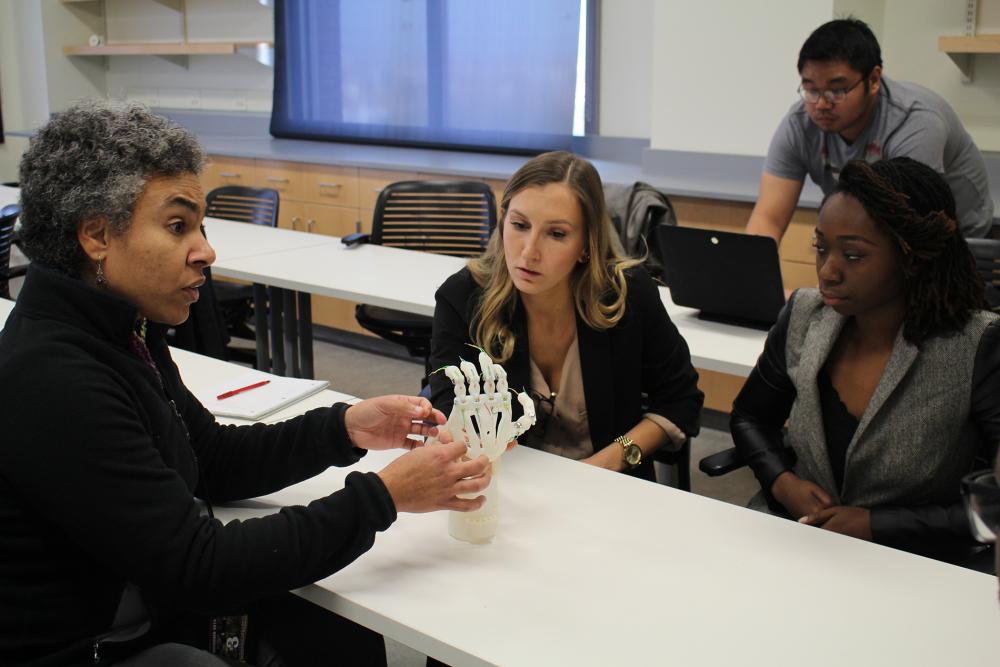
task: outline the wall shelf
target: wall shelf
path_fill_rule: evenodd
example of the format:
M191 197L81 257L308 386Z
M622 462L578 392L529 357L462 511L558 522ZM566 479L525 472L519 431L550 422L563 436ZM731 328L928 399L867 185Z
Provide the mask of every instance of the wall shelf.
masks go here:
M128 56L143 55L166 56L211 55L232 55L240 52L242 48L255 48L260 45L273 46L273 41L256 41L251 42L191 43L151 43L113 44L94 46L66 46L63 50L64 54L70 56Z
M938 36L938 51L945 53L952 59L962 72L967 81L971 81L973 70L973 57L978 54L1000 54L1000 34L982 34L978 35L954 36Z
M938 48L939 52L963 54L996 53L1000 53L1000 34L986 35L986 34L970 36L939 36L938 41Z

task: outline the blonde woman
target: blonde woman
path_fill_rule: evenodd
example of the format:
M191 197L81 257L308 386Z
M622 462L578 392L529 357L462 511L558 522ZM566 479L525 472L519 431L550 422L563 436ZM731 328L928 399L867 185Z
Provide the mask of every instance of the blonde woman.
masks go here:
M653 282L636 260L623 258L606 211L601 181L592 164L568 152L543 153L522 166L508 183L500 205L500 221L484 254L447 280L437 292L431 357L436 368L476 356L469 343L483 348L507 370L510 388L526 388L535 399L539 421L522 440L523 444L606 468L653 480L652 453L662 446L677 446L696 432L703 399L685 342L670 321ZM432 404L448 415L454 397L452 384L440 373L431 376Z

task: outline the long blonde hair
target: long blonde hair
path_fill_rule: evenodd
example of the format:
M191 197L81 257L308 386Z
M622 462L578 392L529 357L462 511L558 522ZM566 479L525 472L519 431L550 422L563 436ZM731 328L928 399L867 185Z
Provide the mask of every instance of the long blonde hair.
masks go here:
M507 361L513 354L516 338L511 326L518 298L517 292L507 268L502 235L510 201L516 194L529 187L538 187L553 183L564 183L575 193L582 211L586 238L585 247L589 260L575 266L570 279L576 313L590 327L599 331L613 327L624 316L627 290L625 270L642 262L625 256L607 212L602 184L597 172L591 163L569 152L548 152L529 160L507 182L499 207L499 222L483 254L467 263L472 275L483 291L473 325L474 341L499 362Z

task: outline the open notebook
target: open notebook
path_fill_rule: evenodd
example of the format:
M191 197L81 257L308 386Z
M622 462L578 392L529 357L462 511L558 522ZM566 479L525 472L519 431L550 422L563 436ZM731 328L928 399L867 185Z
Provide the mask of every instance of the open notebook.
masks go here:
M283 377L259 371L249 371L244 374L197 392L196 396L207 409L216 416L252 420L258 420L324 389L330 384L325 380L311 380ZM218 396L230 391L255 384L268 379L268 384L241 392L220 400Z

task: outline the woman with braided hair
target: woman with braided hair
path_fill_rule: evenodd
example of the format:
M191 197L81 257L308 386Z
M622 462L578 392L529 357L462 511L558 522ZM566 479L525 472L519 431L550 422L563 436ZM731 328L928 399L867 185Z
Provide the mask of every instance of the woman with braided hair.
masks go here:
M734 404L731 425L735 445L763 487L750 506L798 519L802 523L953 562L980 562L980 549L971 536L960 500L960 478L975 467L989 466L1000 438L1000 328L996 315L983 310L983 289L970 252L956 225L954 198L947 184L930 168L907 157L868 163L856 160L845 165L836 188L821 204L815 237L818 289L797 290L769 334L763 353Z

